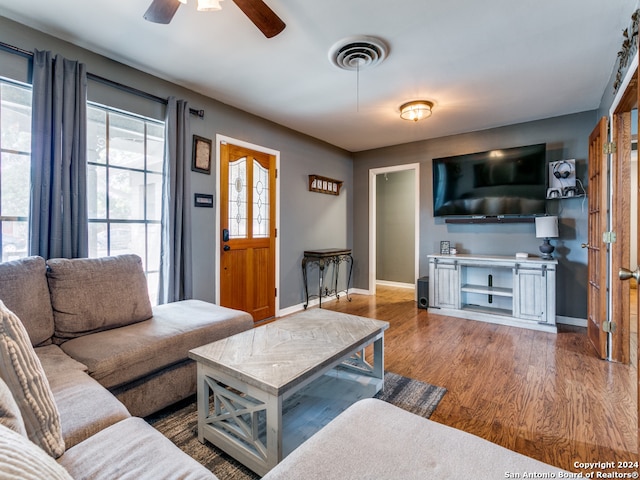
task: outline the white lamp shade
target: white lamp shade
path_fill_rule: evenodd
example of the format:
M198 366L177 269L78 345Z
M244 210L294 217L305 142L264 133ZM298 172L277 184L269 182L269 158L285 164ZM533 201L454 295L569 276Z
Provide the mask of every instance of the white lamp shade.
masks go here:
M559 236L558 227L558 216L546 216L542 217L535 217L536 234L536 238L556 238Z

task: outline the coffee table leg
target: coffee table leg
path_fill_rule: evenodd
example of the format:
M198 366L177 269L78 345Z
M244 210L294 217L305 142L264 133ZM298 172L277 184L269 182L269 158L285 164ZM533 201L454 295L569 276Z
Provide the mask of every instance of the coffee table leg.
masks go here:
M269 470L277 465L283 458L282 404L282 397L269 395L266 404L266 429L267 456L266 463Z
M384 336L382 335L377 339L375 341L373 347L373 354L374 358L373 369L373 376L382 380L382 389L384 389Z

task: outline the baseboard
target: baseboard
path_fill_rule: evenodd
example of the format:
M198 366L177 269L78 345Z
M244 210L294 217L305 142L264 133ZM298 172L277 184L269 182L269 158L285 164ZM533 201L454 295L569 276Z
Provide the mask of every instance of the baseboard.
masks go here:
M295 305L284 308L279 310L278 317L282 317L296 313L305 309L304 306L304 302ZM349 288L349 295L357 294L366 295L370 295L370 291L354 288ZM322 302L324 304L330 303L339 300L334 295L329 297L323 297ZM320 302L318 298L315 298L309 301L308 307L313 307L319 305ZM346 298L346 294L343 290L340 294L340 299Z
M556 315L556 323L559 324L569 325L574 326L587 328L587 319L573 317L561 316Z
M395 282L391 281L381 280L376 280L376 285L395 287L399 288L414 289L416 288L416 285L412 283Z

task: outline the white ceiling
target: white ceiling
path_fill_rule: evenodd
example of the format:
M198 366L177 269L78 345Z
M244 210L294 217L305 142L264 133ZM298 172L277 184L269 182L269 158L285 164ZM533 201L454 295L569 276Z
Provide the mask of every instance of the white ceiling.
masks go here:
M629 0L293 0L264 0L288 25L283 33L266 40L231 0L224 1L220 12L196 12L195 0L181 6L169 26L150 23L141 18L152 0L0 0L0 14L259 116L354 152L363 150L590 110L597 108L616 61L633 8ZM389 55L383 63L358 73L339 69L330 63L327 53L337 41L353 35L377 36L389 44ZM416 123L400 120L398 106L411 99L425 99L435 102L432 118Z

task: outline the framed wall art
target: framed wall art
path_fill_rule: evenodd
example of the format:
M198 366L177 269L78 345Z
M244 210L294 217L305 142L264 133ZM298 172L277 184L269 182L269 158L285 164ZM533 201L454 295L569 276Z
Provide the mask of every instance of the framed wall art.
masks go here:
M194 171L206 174L211 174L211 169L212 145L212 140L195 135L193 135L193 148L192 171Z

